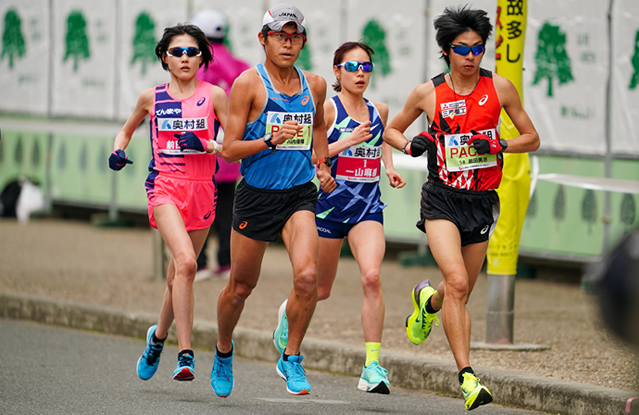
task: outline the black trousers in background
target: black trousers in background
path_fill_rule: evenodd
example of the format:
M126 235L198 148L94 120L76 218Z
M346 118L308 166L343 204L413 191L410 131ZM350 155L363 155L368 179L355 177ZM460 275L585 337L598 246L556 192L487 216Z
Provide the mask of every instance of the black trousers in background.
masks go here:
M236 182L224 182L218 184L218 195L216 209L216 216L212 228L217 235L219 244L217 254L218 266L230 265L230 236L232 224L233 203L235 194ZM197 264L198 270L207 267L208 263L207 253L208 239L207 238L200 254L197 259Z

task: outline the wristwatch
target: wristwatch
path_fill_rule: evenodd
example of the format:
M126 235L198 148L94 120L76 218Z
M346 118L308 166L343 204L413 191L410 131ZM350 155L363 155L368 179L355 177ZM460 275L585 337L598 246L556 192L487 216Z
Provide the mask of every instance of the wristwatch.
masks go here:
M508 142L504 139L499 139L499 142L502 147L502 152L504 152L507 148L508 146Z
M317 166L319 169L320 164L325 164L330 168L332 165L332 159L329 157L323 157L318 160Z
M271 133L267 133L263 138L263 140L271 150L271 153L274 153L276 151L277 147L277 145L271 142L271 141L273 134Z

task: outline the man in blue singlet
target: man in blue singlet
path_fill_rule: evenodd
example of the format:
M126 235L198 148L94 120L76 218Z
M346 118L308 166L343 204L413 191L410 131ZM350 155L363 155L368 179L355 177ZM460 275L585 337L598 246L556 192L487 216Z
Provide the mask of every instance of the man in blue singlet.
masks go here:
M289 326L288 343L277 364L277 372L287 383L287 391L294 395L309 394L311 389L301 363L300 346L317 303L317 267L318 236L315 224L315 208L317 200L317 188L312 182L316 171L312 159L313 149L318 156L317 175L321 188L329 193L337 186L331 175L323 107L326 91L326 80L293 66L306 42L306 20L298 8L289 4L279 4L265 14L258 38L265 51L265 62L243 73L235 82L231 91L230 110L222 156L228 161L242 160L241 173L244 178L238 186L235 198L231 239L231 272L229 281L220 294L218 302L218 338L211 380L211 384L217 396L226 397L231 393L233 385L232 361L233 351L232 333L239 319L246 300L257 283L266 246L280 235L288 251L293 270L293 288L288 299L287 313Z

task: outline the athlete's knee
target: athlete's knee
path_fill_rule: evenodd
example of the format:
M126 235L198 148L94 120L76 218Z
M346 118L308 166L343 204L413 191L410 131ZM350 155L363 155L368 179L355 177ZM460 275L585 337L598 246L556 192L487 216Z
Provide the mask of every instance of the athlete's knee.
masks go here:
M316 295L318 289L317 284L317 275L314 269L308 268L297 273L294 277L294 289L298 295L302 295L309 296Z
M231 292L234 302L238 303L243 302L249 297L255 287L255 285L239 282L235 282L231 287Z
M197 270L197 261L195 256L187 253L188 254L175 255L174 260L176 271L176 278L187 278L194 279L195 274Z
M366 272L362 274L361 278L363 290L365 294L380 294L382 286L381 281L380 274L378 270L372 270Z
M467 302L469 294L469 285L467 279L460 275L458 276L448 276L446 282L446 297L454 299L458 301L462 301Z

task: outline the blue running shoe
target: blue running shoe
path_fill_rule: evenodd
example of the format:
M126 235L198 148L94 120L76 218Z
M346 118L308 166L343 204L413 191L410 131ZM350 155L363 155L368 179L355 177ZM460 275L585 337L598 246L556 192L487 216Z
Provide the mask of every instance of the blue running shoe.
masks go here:
M311 390L311 386L306 379L306 373L301 364L303 357L298 355L293 355L288 357L288 361L284 361L284 356L282 355L279 360L277 366L277 372L281 378L287 382L287 390L290 394L297 395L305 395L309 394Z
M233 355L225 358L219 357L215 352L215 358L211 374L211 385L215 393L220 397L228 397L232 391L234 382L232 365ZM234 353L234 343L231 344L233 348L232 353Z
M137 365L137 373L140 379L144 380L148 380L156 373L159 363L161 353L163 349L163 343L157 344L152 344L152 337L156 330L157 325L152 325L147 332L147 343L146 348L143 354L139 359Z
M273 333L273 340L274 344L280 355L284 353L287 345L288 335L288 323L286 313L287 300L281 304L279 309L278 316L278 325L276 329Z
M178 364L173 374L173 379L177 381L192 381L194 378L194 358L192 354L188 353L183 353L178 358Z
M371 393L388 394L390 393L389 387L390 383L387 376L388 372L389 371L380 366L378 362L375 361L363 368L363 370L358 385L358 389Z

